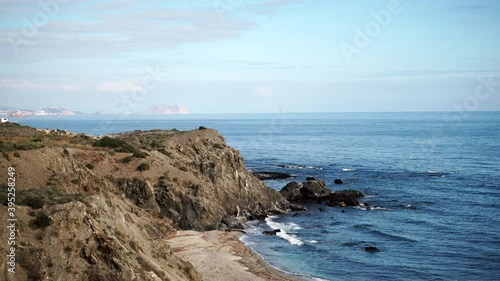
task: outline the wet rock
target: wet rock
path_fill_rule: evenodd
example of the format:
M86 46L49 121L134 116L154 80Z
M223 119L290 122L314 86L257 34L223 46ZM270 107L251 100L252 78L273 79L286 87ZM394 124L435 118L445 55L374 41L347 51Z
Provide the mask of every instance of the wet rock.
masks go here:
M282 231L279 229L274 229L276 230L268 231L263 231L263 234L269 236L276 236L277 234L278 233Z
M328 211L324 208L319 208L319 211L321 212L325 212Z
M356 198L363 197L363 195L361 192L354 190L342 190L344 191L339 191L333 192L330 194L329 201L326 205L337 207L355 206L359 206L359 203Z
M253 175L257 177L260 180L272 180L285 179L292 178L292 176L291 174L276 172L254 172Z
M307 176L306 181L313 180L317 180L313 177L308 177Z
M280 193L289 201L294 202L314 202L328 199L331 192L329 189L327 189L324 181L313 180L309 180L302 183L294 182L296 181L291 182L281 189Z
M290 207L291 211L308 211L308 209L300 205L296 204L290 204Z
M365 247L365 251L371 253L375 253L380 251L381 250L376 247L372 246L367 246L369 247Z
M330 194L331 192L326 186L324 181L311 180L303 183L302 182L303 187L300 190L301 193L306 199L319 200L327 198Z
M343 184L343 181L340 179L335 179L334 182L334 184Z

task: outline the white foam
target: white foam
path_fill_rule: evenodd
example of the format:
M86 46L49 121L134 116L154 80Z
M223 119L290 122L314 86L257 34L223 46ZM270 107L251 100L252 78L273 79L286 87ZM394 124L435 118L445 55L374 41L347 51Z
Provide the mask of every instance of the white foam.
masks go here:
M315 240L310 240L306 242L312 244L316 244L319 242Z
M277 236L288 241L290 244L300 246L304 244L304 242L299 239L295 234L289 234L288 232L292 230L298 230L302 229L301 227L294 223L287 223L289 224L279 223L272 220L278 217L276 216L270 216L265 219L267 225L272 229L278 229L281 231L276 233Z
M342 171L345 172L351 172L357 170L355 169L343 168Z
M361 206L358 206L354 207L354 208L365 211L382 210L393 210L389 208L380 207L364 206L359 205Z

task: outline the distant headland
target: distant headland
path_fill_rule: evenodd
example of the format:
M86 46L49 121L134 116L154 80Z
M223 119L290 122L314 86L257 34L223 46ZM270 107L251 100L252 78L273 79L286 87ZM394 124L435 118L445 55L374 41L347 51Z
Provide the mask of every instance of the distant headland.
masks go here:
M0 116L18 117L35 116L65 116L84 115L88 114L78 111L71 110L61 107L46 107L41 109L33 110L24 109L16 108L8 108L0 109ZM175 105L155 104L141 111L130 113L131 114L188 114L189 112L188 108L180 105ZM103 110L99 110L92 115L101 115L112 114L114 113L109 113Z

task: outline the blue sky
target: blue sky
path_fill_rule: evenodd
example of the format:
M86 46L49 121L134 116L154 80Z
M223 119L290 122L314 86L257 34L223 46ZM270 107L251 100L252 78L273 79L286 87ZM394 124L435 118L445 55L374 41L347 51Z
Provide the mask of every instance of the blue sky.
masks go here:
M376 111L445 111L460 108L467 110L500 110L500 35L500 1L422 0L344 0L218 0L140 1L120 0L110 1L52 0L2 0L0 6L0 106L32 109L51 106L60 106L89 113L100 110L110 113L121 113L125 107L130 111L137 111L158 103L183 105L193 113Z

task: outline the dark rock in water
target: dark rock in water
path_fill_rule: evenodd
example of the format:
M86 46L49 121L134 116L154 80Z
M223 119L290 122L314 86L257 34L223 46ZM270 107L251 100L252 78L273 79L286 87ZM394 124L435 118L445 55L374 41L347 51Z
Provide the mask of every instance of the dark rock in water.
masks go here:
M340 179L335 179L334 182L334 184L343 184L343 181Z
M290 174L277 172L254 172L253 175L257 177L260 180L269 180L286 179L294 177Z
M330 195L329 199L330 199L327 205L332 206L338 207L353 206L359 206L359 203L356 198L363 197L363 195L361 192L354 190L342 190L344 191L340 191L332 192Z
M290 207L291 211L308 211L307 208L304 207L300 205L296 204L290 204Z
M314 202L328 199L331 192L329 189L327 189L324 181L313 180L309 180L302 183L294 182L296 181L291 182L281 189L280 193L289 201L294 202Z
M303 196L300 190L303 186L299 183L295 181L289 183L279 191L288 201L301 201L302 198L303 200Z
M365 247L365 251L369 252L370 253L375 253L380 251L377 247L371 246L367 246L369 247Z
M276 234L282 231L279 229L274 229L276 230L268 231L263 231L264 236L265 235L272 236L278 235Z
M306 181L313 180L317 180L313 177L308 177L307 176Z
M330 194L332 192L328 189L327 189L324 181L319 181L314 180L308 181L307 181L301 184L304 186L300 189L301 194L306 198L308 199L319 200L327 198Z
M324 208L319 208L319 211L321 212L325 212L328 211Z

